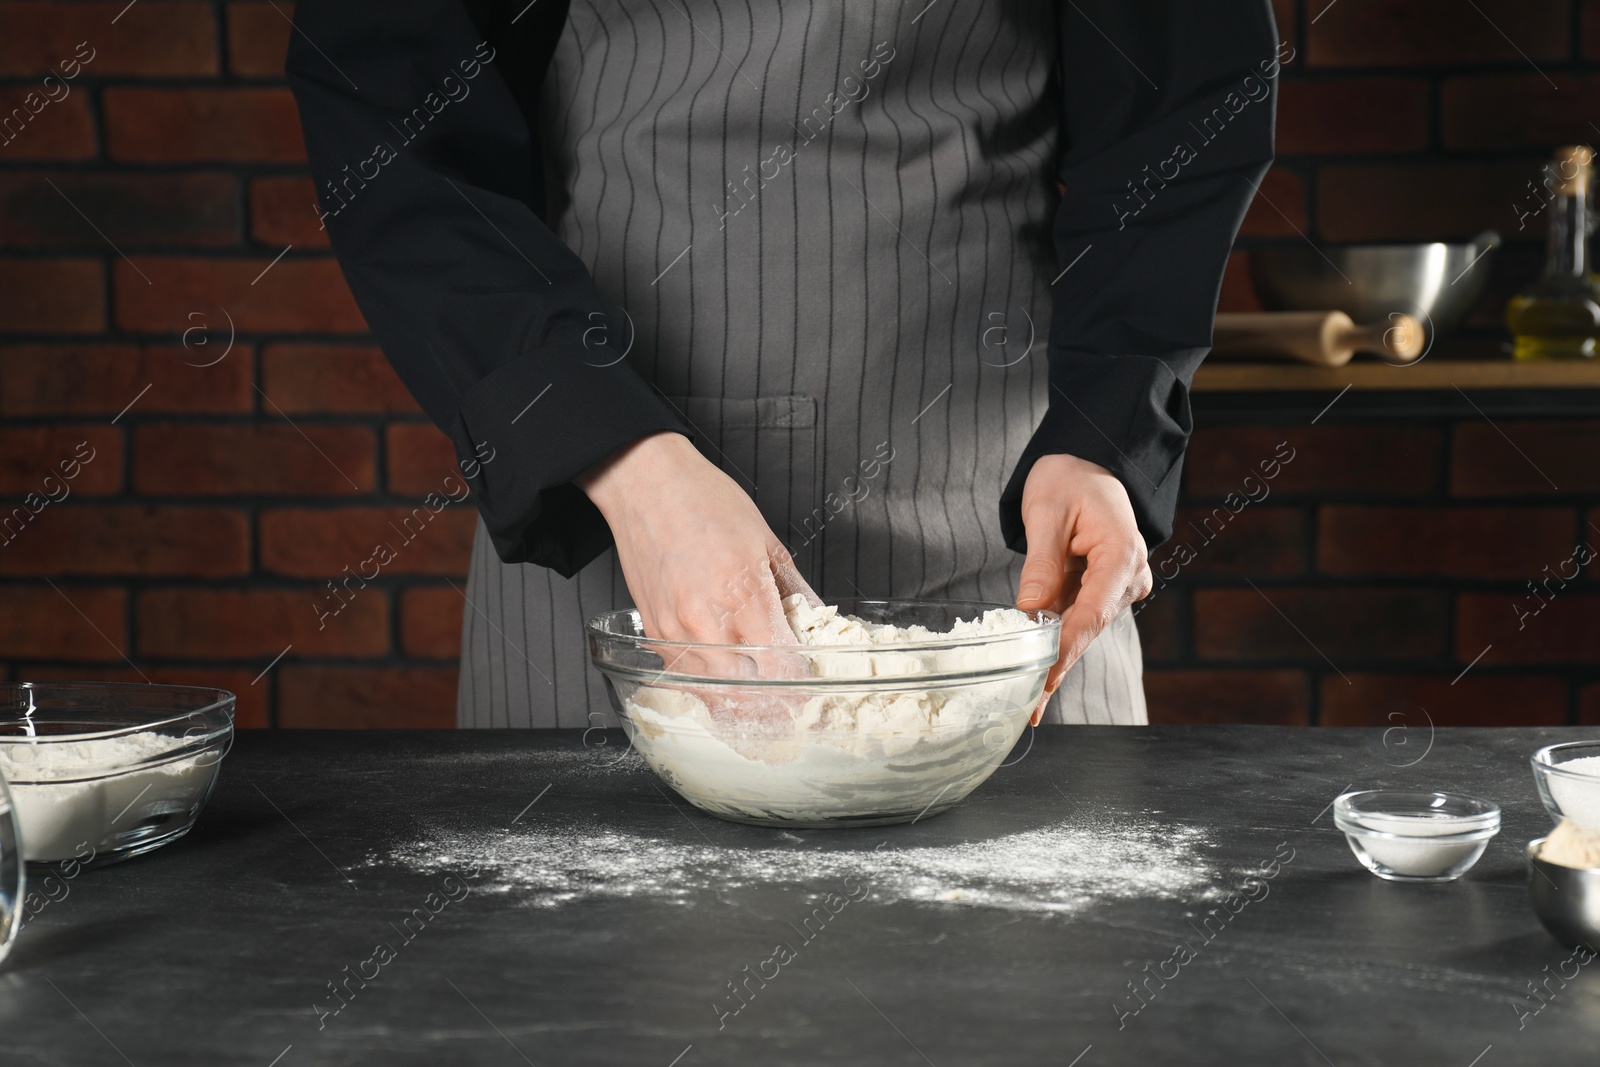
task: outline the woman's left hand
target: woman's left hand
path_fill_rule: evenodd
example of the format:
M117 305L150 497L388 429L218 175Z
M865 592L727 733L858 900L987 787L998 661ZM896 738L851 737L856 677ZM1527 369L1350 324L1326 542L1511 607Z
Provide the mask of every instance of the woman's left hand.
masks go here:
M1153 585L1147 550L1125 488L1113 474L1101 466L1071 455L1046 455L1037 460L1026 478L1021 509L1028 551L1019 583L1017 607L1025 611L1052 610L1063 616L1058 660L1048 673L1044 695L1031 720L1036 726L1063 676L1081 656L1097 635L1127 606L1149 594Z

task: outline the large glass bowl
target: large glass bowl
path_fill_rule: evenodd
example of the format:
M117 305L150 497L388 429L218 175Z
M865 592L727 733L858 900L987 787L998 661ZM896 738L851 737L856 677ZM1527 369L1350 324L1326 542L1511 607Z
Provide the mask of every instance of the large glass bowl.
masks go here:
M233 735L235 695L220 689L169 685L99 682L0 682L0 769L9 784L20 826L24 857L31 863L73 862L82 866L97 866L147 852L187 834L210 794Z
M1545 746L1530 757L1538 793L1547 811L1557 823L1564 817L1595 831L1600 831L1600 741L1581 741Z
M888 645L741 646L658 641L646 637L636 610L600 614L587 627L590 652L628 736L652 769L689 802L715 816L746 823L800 827L861 826L913 821L950 809L986 779L1010 752L1042 695L1046 673L1057 657L1061 619L1051 612L1034 612L1025 628L958 639L946 635L956 623L1007 605L965 601L861 600L840 602L840 610L875 624L924 627L933 633L925 639Z

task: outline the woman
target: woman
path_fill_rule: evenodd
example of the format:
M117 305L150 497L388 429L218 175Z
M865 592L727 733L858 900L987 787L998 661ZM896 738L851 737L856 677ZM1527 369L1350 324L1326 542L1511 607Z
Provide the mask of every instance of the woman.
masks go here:
M823 599L879 595L1002 599L1066 614L1050 721L1143 723L1140 652L1128 605L1151 588L1146 551L1169 535L1189 420L1187 384L1206 351L1225 255L1270 155L1276 51L1268 0L1132 2L804 0L781 7L722 0L396 0L380 5L301 0L289 61L325 223L349 283L379 342L419 402L471 465L481 517L468 587L458 719L463 726L592 726L604 693L585 659L583 620L632 599L654 637L767 645L790 640L778 598L813 587Z

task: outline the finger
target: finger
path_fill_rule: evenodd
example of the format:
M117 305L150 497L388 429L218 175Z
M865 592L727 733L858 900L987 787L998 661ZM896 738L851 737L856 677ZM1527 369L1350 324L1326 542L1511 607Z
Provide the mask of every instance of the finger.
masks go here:
M1052 669L1056 681L1073 665L1109 622L1132 600L1134 591L1140 579L1140 561L1133 553L1098 546L1091 550L1078 595L1063 617L1061 633L1061 655L1057 667Z
M784 613L781 593L770 565L764 565L748 596L739 604L738 609L728 619L734 643L745 645L772 646L798 643Z
M806 661L798 653L785 650L800 645L785 615L773 560L749 599L731 621L737 644L760 647L746 649L740 653L746 673L766 677L800 677L809 673Z
M1147 556L1141 560L1136 576L1130 586L1129 604L1143 600L1154 591L1153 573L1150 567Z
M800 572L787 548L780 543L774 542L773 547L769 550L772 572L780 597L786 597L798 594L803 595L812 607L822 607L823 600L816 594Z
M1083 578L1087 567L1086 557L1067 557L1063 565L1064 575L1061 591L1048 607L1063 616L1063 634L1065 631L1065 618L1072 605L1076 603L1081 594ZM1067 655L1067 644L1061 643L1057 658L1046 674L1044 701L1053 693L1070 665Z
M716 676L716 667L709 663L701 650L689 645L675 644L666 644L655 649L662 660L661 677L676 675L680 676L707 677Z
M1050 701L1058 690L1061 680L1061 674L1056 674L1053 680L1048 678L1041 697L1030 721L1030 725L1039 725Z
M1019 581L1019 588L1016 606L1025 612L1049 608L1058 601L1064 581L1066 552L1065 532L1061 524L1054 522L1040 522L1026 529L1027 553Z
M1085 561L1080 557L1068 556L1065 537L1057 526L1044 524L1037 527L1038 538L1030 530L1028 555L1019 582L1018 608L1029 611L1044 610L1063 611L1077 594ZM1045 695L1030 721L1036 725L1042 715L1044 704L1065 669L1062 659L1060 654L1046 675Z
M714 572L701 579L708 588L706 592L693 594L673 603L670 610L658 612L663 629L671 631L677 623L676 639L712 644L771 643L773 614L782 619L781 605L777 598L768 561L763 552L741 564L732 565L722 576Z
M1084 557L1069 557L1063 563L1063 579L1060 593L1045 607L1058 613L1065 613L1078 596L1086 563ZM1068 666L1063 648L1046 674L1044 694L1038 712L1042 713L1043 706L1058 685Z
M658 629L656 621L646 605L640 604L636 609L638 613L643 634L648 638L659 639L664 636Z
M658 613L651 611L647 602L640 601L637 605L644 637L655 643L650 649L662 660L657 681L670 674L704 674L704 667L699 656L692 650L679 643L693 640L684 626L679 623L677 613L673 611Z
M1087 564L1086 558L1081 556L1068 556L1063 563L1063 577L1060 592L1050 606L1051 610L1064 613L1075 601L1081 590L1083 577Z

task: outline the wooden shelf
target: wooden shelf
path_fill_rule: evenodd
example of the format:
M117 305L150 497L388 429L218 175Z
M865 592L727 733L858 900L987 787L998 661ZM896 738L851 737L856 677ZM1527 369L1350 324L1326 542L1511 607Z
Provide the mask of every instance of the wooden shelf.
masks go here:
M1472 389L1600 389L1600 360L1525 363L1486 360L1474 361L1427 359L1410 366L1391 366L1380 362L1356 361L1336 369L1284 362L1207 361L1197 371L1192 385L1195 392L1281 392L1338 390L1349 386L1356 390L1393 391Z

